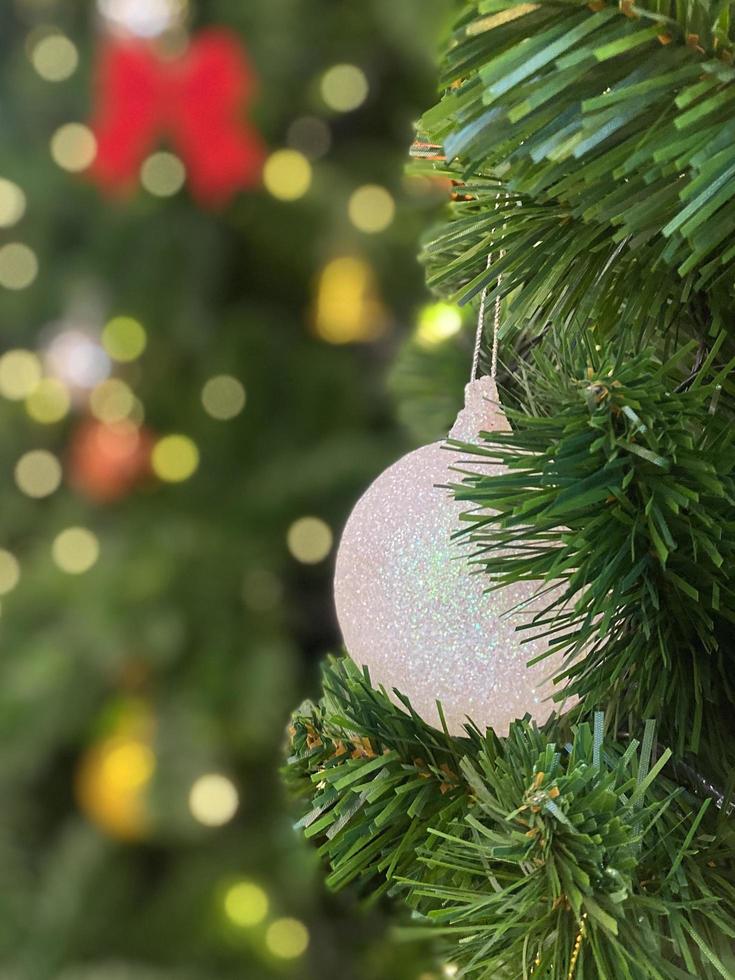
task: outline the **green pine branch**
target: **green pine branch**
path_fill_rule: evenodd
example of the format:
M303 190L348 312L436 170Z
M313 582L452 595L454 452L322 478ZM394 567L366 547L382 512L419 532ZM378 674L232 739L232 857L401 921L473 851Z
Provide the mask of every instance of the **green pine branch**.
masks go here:
M292 719L287 779L307 810L299 825L318 841L335 889L355 880L373 897L389 889L413 908L416 921L407 934L434 936L462 976L496 980L523 977L566 980L572 970L577 980L735 977L732 946L735 884L732 850L716 837L720 819L710 801L699 802L665 774L670 753L657 751L652 723L646 726L643 741L619 745L603 738L602 716L577 727L570 741L557 725L545 732L519 721L504 740L468 727L467 738L452 738L421 721L402 697L402 709L370 686L369 678L348 660L332 661L325 667L323 702L302 707Z

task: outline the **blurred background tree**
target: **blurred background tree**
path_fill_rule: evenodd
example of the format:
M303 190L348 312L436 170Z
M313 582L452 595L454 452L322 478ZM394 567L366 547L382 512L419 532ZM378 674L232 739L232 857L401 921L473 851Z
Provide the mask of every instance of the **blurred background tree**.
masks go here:
M441 359L442 384L422 386L413 367L443 343L464 343L456 309L428 303L415 255L419 234L448 193L445 184L403 174L414 119L434 95L434 51L448 7L446 0L370 0L356 5L325 0L208 0L186 9L183 0L15 0L0 11L2 63L0 102L0 377L2 654L0 658L0 975L8 980L275 977L405 978L435 975L422 950L385 943L379 913L357 921L344 901L325 897L313 854L294 835L276 775L284 726L293 701L316 690L316 659L337 642L330 591L332 542L360 490L409 444L395 426L383 383L387 364L412 331L392 384L406 396L401 412L420 440L440 432L453 408L431 400L437 388L460 392L450 359ZM252 64L258 90L245 111L265 148L262 181L213 208L196 193L175 139L149 147L133 185L120 194L91 180L97 148L90 121L102 94L95 65L110 44L145 43L163 64L174 65L200 31L214 25L229 32Z

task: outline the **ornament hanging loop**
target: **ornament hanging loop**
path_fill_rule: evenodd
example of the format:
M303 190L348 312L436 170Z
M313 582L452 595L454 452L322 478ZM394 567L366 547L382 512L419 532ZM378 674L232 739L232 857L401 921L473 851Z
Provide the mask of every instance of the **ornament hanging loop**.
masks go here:
M470 381L476 380L479 375L479 367L480 355L485 325L487 296L489 283L482 290L479 309ZM499 289L503 277L499 274L496 284L496 293L494 301L490 375L491 379L496 381L497 373L500 318L501 312ZM487 259L486 270L490 269L493 262L493 252L490 252ZM499 208L500 194L496 196L495 210ZM501 250L498 255L501 259L505 253ZM495 229L492 229L491 235L494 239Z

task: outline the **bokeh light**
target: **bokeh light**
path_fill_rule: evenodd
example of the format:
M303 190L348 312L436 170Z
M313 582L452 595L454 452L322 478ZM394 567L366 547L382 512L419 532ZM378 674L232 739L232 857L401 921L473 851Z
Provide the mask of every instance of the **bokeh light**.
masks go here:
M421 310L415 335L416 340L420 346L429 349L439 345L458 333L462 327L462 315L458 306L442 302L437 302L426 306Z
M27 397L38 385L42 376L42 368L40 358L33 352L22 349L14 349L5 353L0 359L0 393L6 398L12 400L21 400Z
M384 334L388 324L386 311L378 296L375 275L371 266L362 259L350 256L342 256L329 261L321 272L318 287L314 322L316 334L322 339L333 344L373 341Z
M322 77L320 86L322 97L326 105L331 109L338 112L348 112L354 110L364 103L369 93L369 84L364 72L357 66L349 64L338 64L327 70Z
M59 487L62 477L62 467L57 457L48 450L31 450L23 455L18 461L15 468L15 477L16 483L21 491L30 497L38 499L46 497L54 493Z
M5 178L0 178L0 227L4 228L13 227L23 216L26 209L26 196L23 190L15 183Z
M242 928L253 927L263 922L267 916L269 908L269 900L265 890L253 882L244 880L232 884L224 894L224 908L227 918L235 925Z
M99 558L100 548L98 539L94 533L84 527L70 527L59 533L54 540L52 546L52 557L55 563L63 572L76 575L85 573L92 568Z
M156 476L163 481L176 483L184 481L191 477L197 469L199 464L199 451L193 440L182 434L172 434L159 439L153 449L151 457L151 466Z
M102 344L108 355L114 360L121 363L127 363L136 360L145 350L147 343L147 337L145 329L139 321L129 316L116 316L109 320L105 326L102 335Z
M17 558L9 551L5 549L0 549L0 595L5 595L12 591L18 584L20 577L20 568Z
M69 38L62 34L54 32L41 37L33 47L30 56L32 64L38 74L45 80L51 82L60 82L70 77L77 68L79 61L78 49Z
M230 779L220 773L210 773L201 776L192 785L189 796L189 808L192 815L199 823L209 827L219 827L227 823L234 817L239 805L239 796L236 788Z
M117 378L109 378L96 386L90 394L89 403L90 412L95 418L104 423L111 424L129 419L135 408L136 400L134 393L128 384Z
M283 201L294 201L303 196L309 189L312 179L312 168L310 162L303 153L293 149L279 149L269 156L264 166L263 173L263 182L265 187L272 196Z
M35 252L25 244L17 242L10 242L0 247L0 285L12 290L21 290L31 285L37 277L38 271L38 262Z
M287 131L287 142L290 147L304 154L308 159L313 160L320 158L328 152L331 145L331 133L329 127L325 121L317 117L309 116L304 116L293 121Z
M268 949L274 956L284 959L296 959L305 953L309 945L309 932L305 925L297 919L291 918L282 918L276 920L268 927L265 938Z
M212 417L218 420L228 420L234 418L242 412L246 402L246 395L244 387L240 381L231 375L219 375L208 379L203 388L201 398L205 411Z
M50 147L52 157L59 167L70 172L80 172L88 168L94 160L97 150L96 138L88 126L78 123L67 123L58 128L52 136Z
M326 558L333 546L333 535L331 529L322 519L312 516L305 516L295 521L290 527L287 533L287 543L289 551L296 560L304 564L317 564Z
M179 25L184 19L188 5L186 0L97 0L97 6L102 16L114 26L142 37L153 38Z
M48 343L44 355L44 360L47 374L56 378L72 388L85 390L95 386L109 375L111 366L109 357L102 347L97 336L89 331L74 327L60 329Z
M348 214L351 222L359 230L365 233L372 234L381 232L388 228L395 216L395 203L391 194L384 188L378 185L369 184L356 189L350 197L348 204Z
M43 378L28 395L25 402L26 411L33 420L42 424L53 424L63 419L69 412L71 405L71 398L68 389L62 382L55 378Z
M162 151L153 154L145 160L141 168L141 184L152 195L160 197L170 197L177 193L184 185L186 178L186 171L183 163L180 158L169 152Z

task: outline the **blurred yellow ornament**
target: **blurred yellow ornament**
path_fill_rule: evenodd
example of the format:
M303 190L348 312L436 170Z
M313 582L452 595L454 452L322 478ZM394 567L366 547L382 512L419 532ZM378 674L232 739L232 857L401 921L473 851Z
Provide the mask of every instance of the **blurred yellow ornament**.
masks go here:
M374 272L368 263L357 257L343 256L331 260L322 270L318 284L314 320L315 332L321 339L334 344L373 341L385 333L388 325L387 313L379 297Z
M90 820L111 837L128 841L140 840L146 836L150 828L150 817L147 804L147 793L156 768L156 761L152 746L153 720L148 708L136 701L124 705L111 731L87 749L78 764L75 783L76 797L80 808Z

